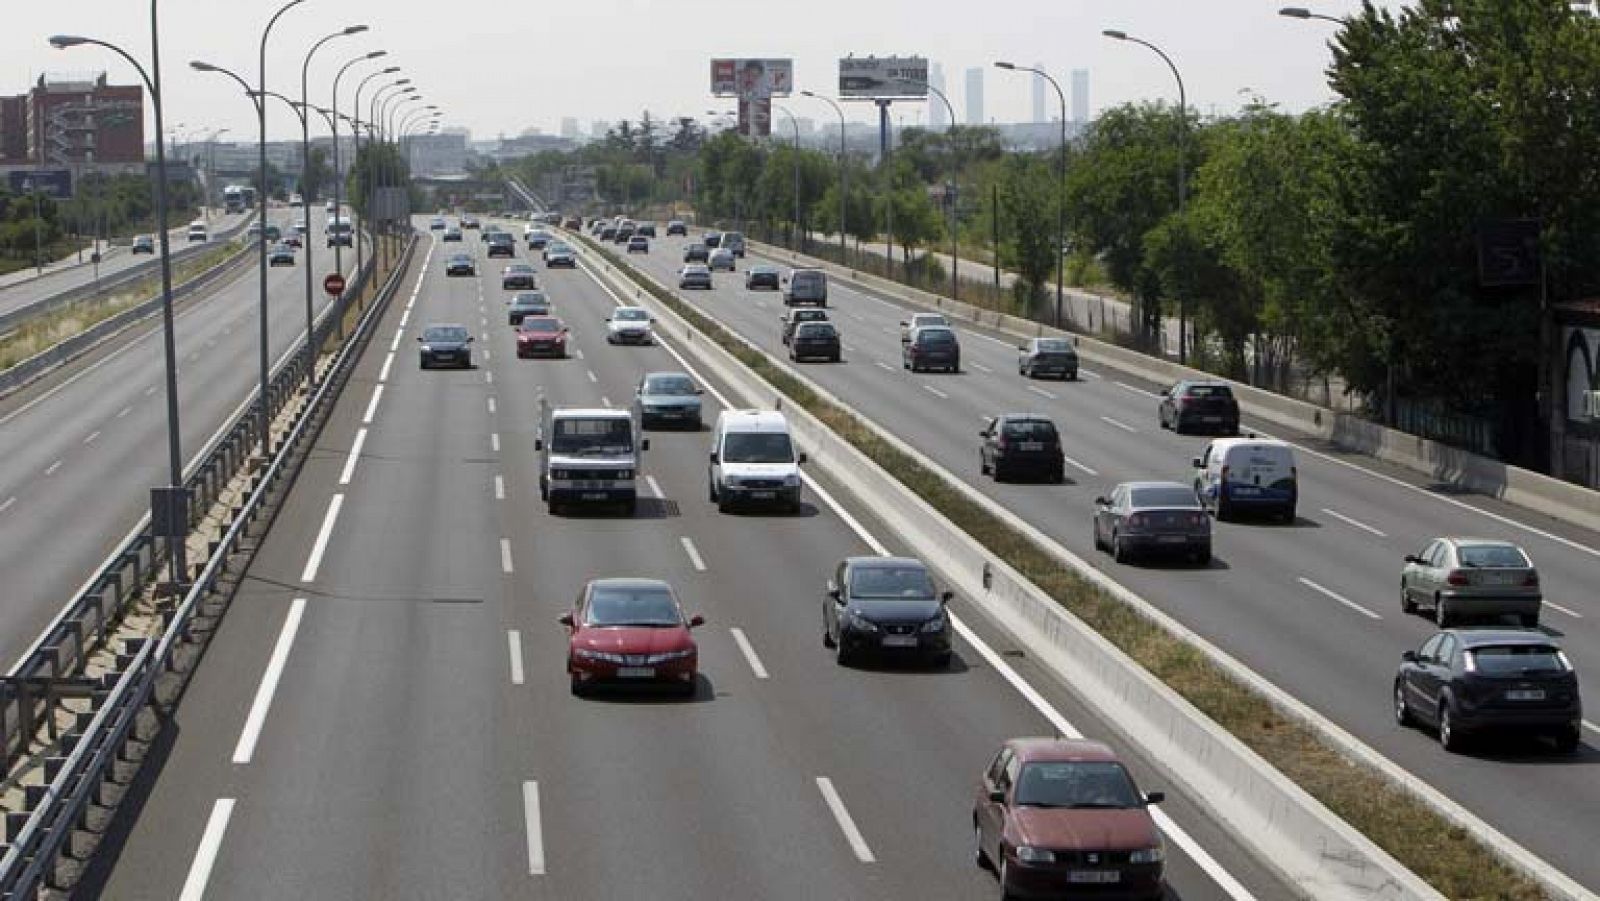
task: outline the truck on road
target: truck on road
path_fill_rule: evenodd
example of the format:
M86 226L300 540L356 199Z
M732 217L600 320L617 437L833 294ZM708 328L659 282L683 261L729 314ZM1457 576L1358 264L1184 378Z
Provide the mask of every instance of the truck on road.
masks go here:
M534 446L540 455L539 493L553 515L565 506L583 504L616 505L631 514L636 507L641 454L649 448L649 440L641 437L639 424L629 409L555 407L542 400L539 432Z

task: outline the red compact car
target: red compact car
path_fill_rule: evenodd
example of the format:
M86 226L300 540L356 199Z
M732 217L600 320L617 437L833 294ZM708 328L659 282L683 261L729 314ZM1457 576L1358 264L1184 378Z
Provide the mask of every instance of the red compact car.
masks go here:
M590 580L579 594L574 611L561 617L560 622L569 629L570 640L567 666L573 694L580 695L595 684L667 684L686 696L695 694L699 652L689 630L704 624L701 616L686 618L669 584L659 580L618 578Z
M1111 748L1094 741L1020 737L1006 742L985 771L977 790L972 814L977 864L996 871L1004 898L1103 896L1155 899L1163 896L1164 846L1148 806L1163 801L1162 792L1141 793Z
M567 340L569 331L559 318L546 316L527 316L521 321L517 334L517 356L522 359L537 356L551 356L564 359L567 354Z

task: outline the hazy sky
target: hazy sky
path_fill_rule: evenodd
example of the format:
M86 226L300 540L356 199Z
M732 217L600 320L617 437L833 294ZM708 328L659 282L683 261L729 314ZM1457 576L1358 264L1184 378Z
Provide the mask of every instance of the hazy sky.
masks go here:
M312 99L328 105L333 74L345 60L381 48L446 115L445 124L468 127L478 139L516 134L531 126L555 133L563 116L577 117L586 133L592 119L636 118L644 108L658 116L697 115L728 104L708 96L709 58L716 56L792 57L797 88L835 93L839 56L919 54L942 64L956 113L964 117L964 70L984 67L986 118L1015 122L1030 118L1030 75L992 69L994 59L1043 65L1069 89L1067 70L1090 69L1092 109L1143 98L1173 98L1176 88L1163 62L1146 48L1101 37L1103 28L1119 28L1159 45L1172 56L1186 80L1189 102L1203 114L1235 110L1250 91L1297 111L1332 99L1324 78L1332 24L1284 19L1275 13L1284 0L992 0L983 4L950 0L743 0L580 0L576 2L417 2L413 0L307 0L281 17L268 49L269 88L298 97L302 56L315 39L350 24L368 24L371 32L325 44L311 67ZM252 138L256 128L250 104L226 78L190 71L187 62L198 58L234 69L254 83L260 33L277 0L162 0L161 13L167 125L231 129L225 140ZM137 75L111 52L89 47L55 51L45 43L49 34L78 33L118 44L146 63L149 57L149 7L143 0L72 0L60 4L6 0L0 28L0 94L23 93L40 73L86 73L108 68L114 82L132 83ZM786 103L796 115L826 122L835 116L822 102L797 96ZM285 107L274 103L268 129L275 139L298 131ZM1311 8L1335 16L1359 9L1359 0L1319 0ZM907 103L893 109L909 125L926 116L921 106ZM850 118L868 122L875 111L870 103L846 105ZM345 108L357 77L375 63L353 67L343 81Z

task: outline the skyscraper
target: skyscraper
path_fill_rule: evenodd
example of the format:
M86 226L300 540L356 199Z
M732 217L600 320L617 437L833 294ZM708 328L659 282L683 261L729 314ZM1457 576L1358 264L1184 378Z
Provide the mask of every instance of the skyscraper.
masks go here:
M1049 121L1046 112L1046 84L1043 78L1036 75L1031 78L1032 123L1038 124ZM1042 71L1045 67L1043 62L1036 62L1033 67Z
M983 82L984 70L980 68L969 68L966 72L966 92L965 117L967 125L981 125L985 122L984 115L984 91Z
M1071 74L1071 109L1072 121L1080 126L1085 125L1090 119L1089 97L1089 69L1074 69Z
M942 101L930 92L928 100L928 115L929 127L931 131L942 131L949 125L946 121L946 110ZM947 94L945 78L942 66L939 62L930 62L929 81L932 88L942 93Z
M579 138L579 129L578 120L574 117L563 117L561 121L560 133L563 138L574 139Z

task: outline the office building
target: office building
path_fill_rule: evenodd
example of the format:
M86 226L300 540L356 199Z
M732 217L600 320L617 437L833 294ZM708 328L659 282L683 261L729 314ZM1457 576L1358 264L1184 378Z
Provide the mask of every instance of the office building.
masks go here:
M984 70L980 68L969 68L966 73L965 121L967 125L981 125L985 123L984 112Z
M1071 71L1071 119L1080 129L1087 124L1090 118L1089 97L1089 69L1076 69Z
M578 120L574 117L563 117L561 121L560 133L561 137L574 140L579 137L579 131Z
M105 72L87 76L42 75L28 94L0 99L0 164L25 165L80 169L87 166L120 169L130 166L142 167L145 161L143 86L123 86L109 85Z
M1046 91L1048 87L1044 78L1034 74L1030 79L1031 85L1031 107L1033 123L1043 123L1049 121L1046 111ZM1044 63L1036 62L1033 67L1044 72Z
M947 112L943 102L930 93L928 104L928 119L931 131L943 131L949 124L946 120ZM941 64L937 62L931 62L929 72L929 82L932 88L948 96L944 72Z

